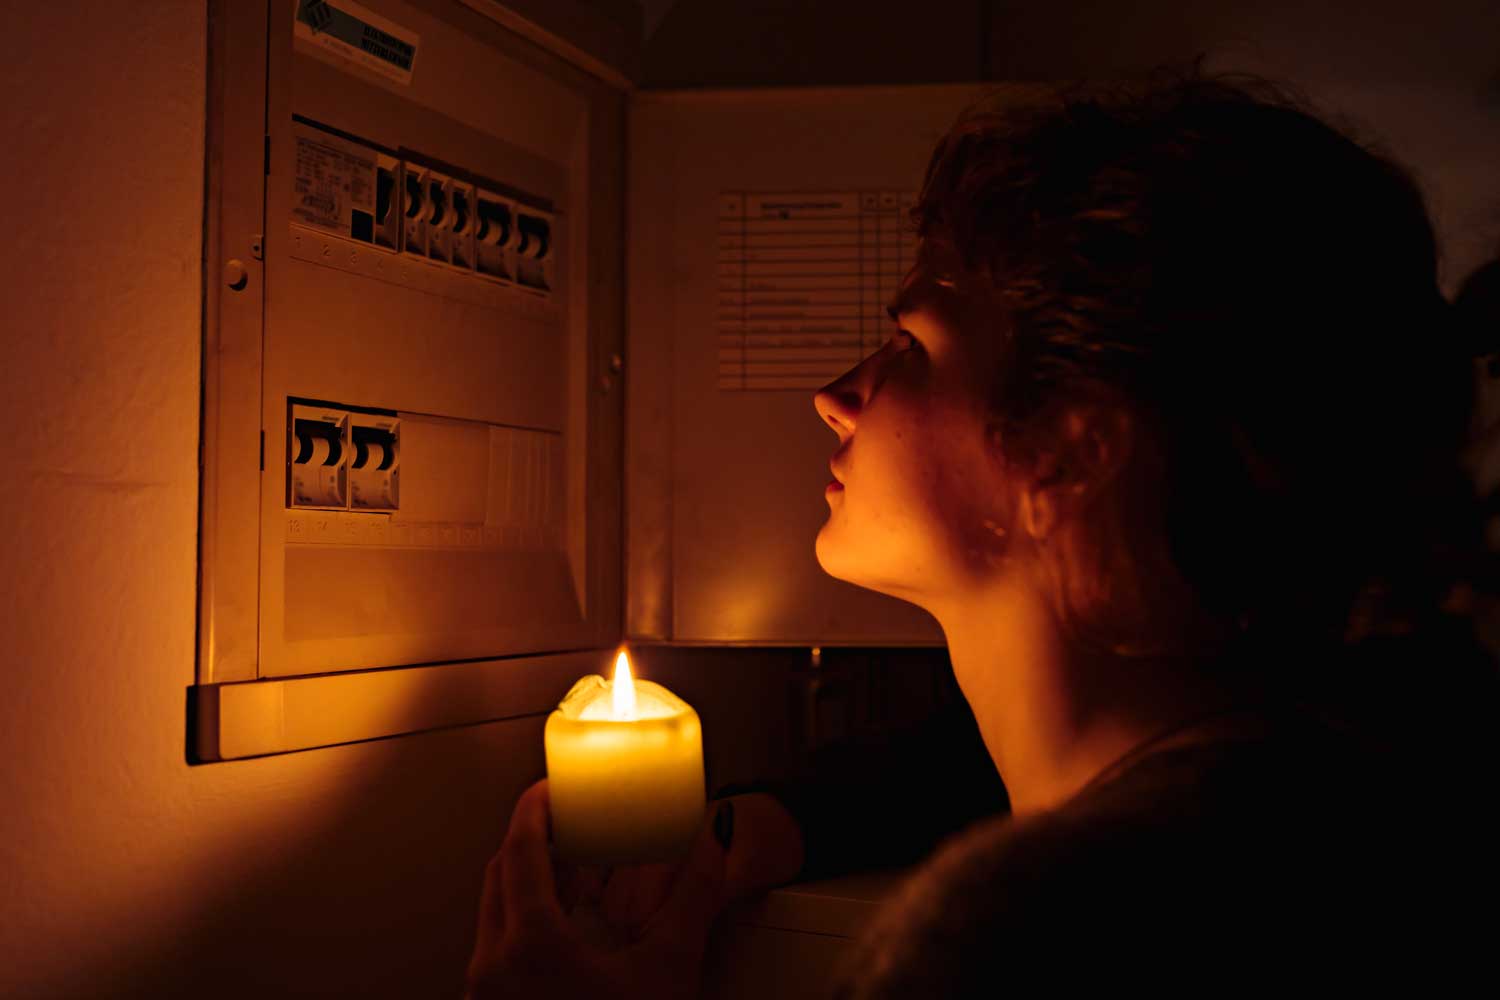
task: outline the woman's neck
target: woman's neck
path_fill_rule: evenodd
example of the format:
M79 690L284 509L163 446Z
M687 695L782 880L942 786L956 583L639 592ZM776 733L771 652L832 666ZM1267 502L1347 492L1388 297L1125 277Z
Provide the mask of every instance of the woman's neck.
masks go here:
M1179 726L1237 702L1233 692L1181 664L1101 654L1085 655L1068 643L1053 611L1034 589L1006 579L935 613L946 635L957 679L975 715L984 741L1007 787L1015 814L1026 815L1060 806L1130 752Z

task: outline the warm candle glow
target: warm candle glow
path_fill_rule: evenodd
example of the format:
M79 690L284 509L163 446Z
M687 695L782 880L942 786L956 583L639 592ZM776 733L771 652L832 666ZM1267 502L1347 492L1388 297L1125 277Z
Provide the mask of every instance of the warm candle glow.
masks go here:
M631 721L637 719L636 692L626 652L622 649L617 656L612 686L612 696L613 718L618 721Z
M596 673L580 679L546 721L544 743L550 787L553 844L558 856L579 863L622 864L680 860L687 852L703 820L706 795L700 720L693 708L659 683L633 679L627 654L618 653L613 682Z

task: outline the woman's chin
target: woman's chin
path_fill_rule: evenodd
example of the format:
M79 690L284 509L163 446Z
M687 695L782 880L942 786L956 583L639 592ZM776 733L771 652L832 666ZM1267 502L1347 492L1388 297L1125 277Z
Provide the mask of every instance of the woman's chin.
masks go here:
M815 556L820 566L826 574L834 578L858 585L863 585L858 578L857 565L853 565L851 547L838 537L840 533L831 517L820 529L815 541Z
M827 575L860 588L909 600L893 582L878 572L879 567L870 565L868 547L863 547L839 536L838 528L831 522L824 524L817 537L815 544L815 552L818 563Z
M829 535L834 531L830 520L823 524L818 533L815 540L815 557L823 571L829 575L842 579L837 570L836 545Z

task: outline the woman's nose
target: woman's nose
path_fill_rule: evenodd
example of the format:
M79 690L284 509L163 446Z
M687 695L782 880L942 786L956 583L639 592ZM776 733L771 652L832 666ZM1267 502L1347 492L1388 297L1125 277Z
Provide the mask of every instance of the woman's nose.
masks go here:
M814 397L814 406L821 418L831 426L842 442L854 432L857 415L862 405L862 397L856 380L863 365L856 367L818 391Z

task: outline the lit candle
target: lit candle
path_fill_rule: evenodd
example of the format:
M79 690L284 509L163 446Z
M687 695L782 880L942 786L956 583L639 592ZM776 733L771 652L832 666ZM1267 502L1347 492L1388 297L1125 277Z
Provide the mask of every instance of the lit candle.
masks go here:
M612 683L595 674L579 679L546 722L544 740L550 792L553 844L560 856L571 861L613 864L668 860L684 856L704 817L705 785L700 721L694 709L661 685L632 679L627 655L622 651L617 658Z

